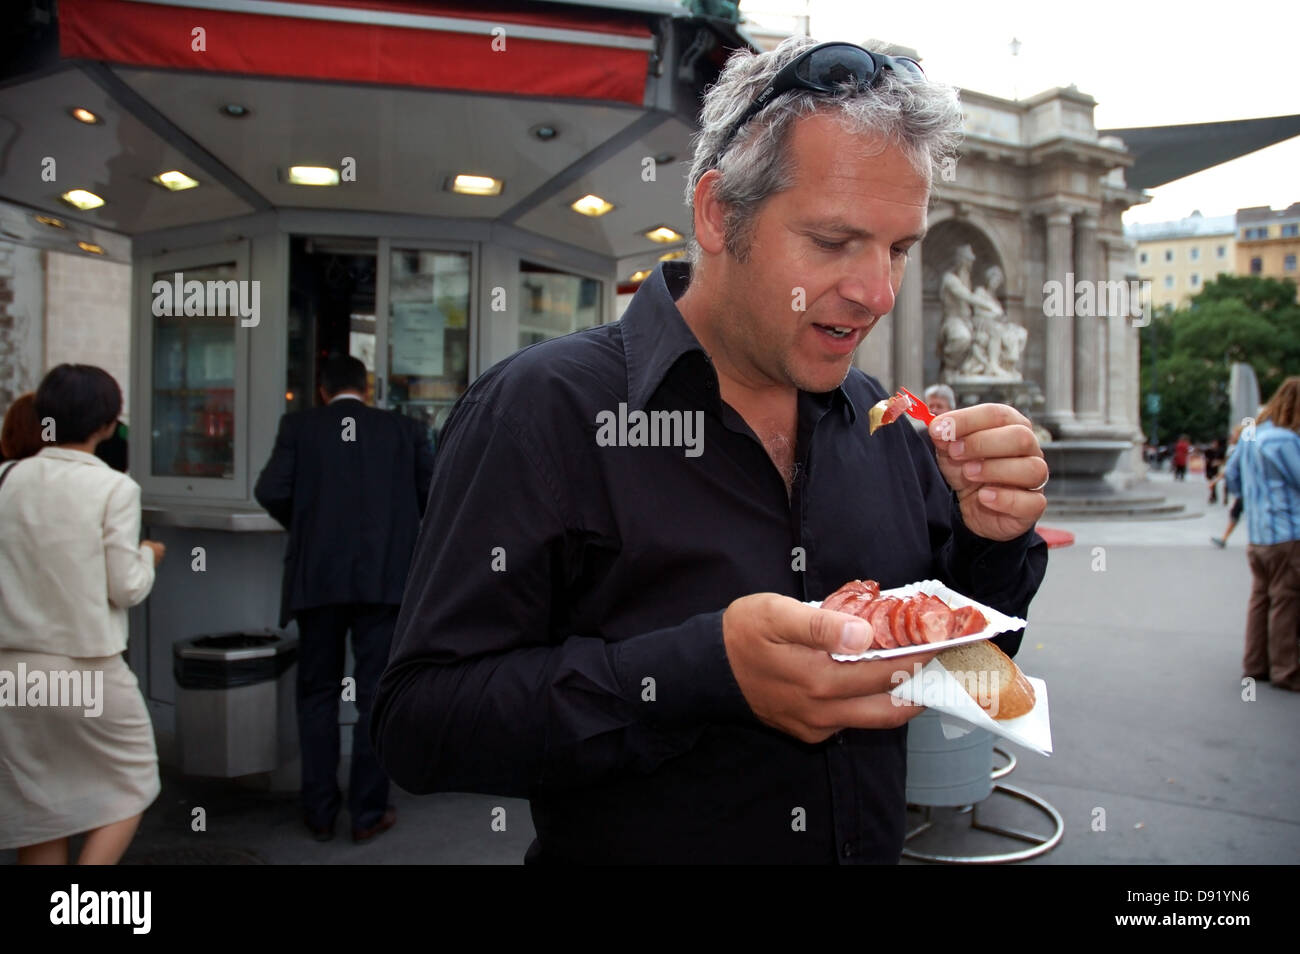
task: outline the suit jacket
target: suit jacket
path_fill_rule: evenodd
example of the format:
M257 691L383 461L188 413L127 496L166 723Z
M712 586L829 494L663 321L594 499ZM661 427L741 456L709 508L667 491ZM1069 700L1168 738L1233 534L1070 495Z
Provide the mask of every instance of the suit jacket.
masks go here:
M113 470L96 456L69 448L47 446L33 457L3 466L15 468L0 489L0 649L16 649L78 657L108 657L126 650L128 632L127 609L144 601L156 580L152 552L140 543L141 522L140 487L131 477Z
M282 416L274 450L254 489L257 501L289 531L282 591L280 626L284 626L296 611L322 606L351 603L400 604L412 554L431 481L433 453L422 425L398 413L369 407L359 400L343 399L326 406Z

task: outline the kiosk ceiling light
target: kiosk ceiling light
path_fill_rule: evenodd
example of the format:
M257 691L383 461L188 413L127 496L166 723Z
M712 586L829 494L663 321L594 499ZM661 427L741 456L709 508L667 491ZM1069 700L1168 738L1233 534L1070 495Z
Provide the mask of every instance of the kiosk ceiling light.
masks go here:
M681 241L683 238L682 234L664 225L661 225L648 230L644 233L646 237L655 242L665 244Z
M641 282L651 274L651 270L647 269L643 269L635 272L630 276L630 281L636 283Z
M67 227L63 221L55 217L39 214L34 216L36 222L51 227L61 229L66 229Z
M323 167L299 165L289 167L288 180L291 184L309 186L338 186L340 179L339 170L329 167Z
M98 115L91 111L82 107L69 108L69 114L75 119L82 123L90 125L100 124L102 121Z
M251 113L250 109L240 104L230 103L220 107L220 112L227 117L240 119L248 117Z
M685 250L680 249L665 253L659 257L659 261L663 262L681 259L685 257L686 253Z
M533 127L530 131L534 137L544 142L553 140L559 135L559 131L555 126L547 124L542 124Z
M504 185L503 180L488 176L465 174L457 174L451 181L450 187L451 191L461 194L485 196L493 196L501 194Z
M614 209L614 205L602 198L593 194L587 194L571 203L570 207L575 211L586 216L599 217Z
M80 249L91 254L101 255L105 254L103 247L99 245L83 241L78 241L77 244Z
M60 195L61 199L79 210L88 211L101 207L105 204L105 200L93 193L83 189L72 189Z
M198 181L177 170L170 170L152 177L152 181L170 191L181 191L193 188L199 185Z

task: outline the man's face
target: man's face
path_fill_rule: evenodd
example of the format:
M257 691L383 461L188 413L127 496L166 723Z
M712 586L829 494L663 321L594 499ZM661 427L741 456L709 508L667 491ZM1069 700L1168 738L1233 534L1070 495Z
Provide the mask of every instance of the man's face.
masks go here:
M821 393L837 388L848 374L854 352L880 317L892 310L910 248L925 233L930 181L914 170L898 148L876 139L848 134L829 116L815 115L797 123L789 140L795 175L794 187L769 197L757 215L748 259L743 265L728 256L720 275L726 301L736 304L718 315L732 364L754 387L774 384Z
M940 395L933 395L927 403L929 411L936 416L946 412L952 410L952 406L944 396Z

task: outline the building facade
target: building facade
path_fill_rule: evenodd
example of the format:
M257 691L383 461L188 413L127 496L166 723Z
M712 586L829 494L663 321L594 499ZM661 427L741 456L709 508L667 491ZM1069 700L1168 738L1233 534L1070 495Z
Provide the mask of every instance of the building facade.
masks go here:
M1235 215L1206 217L1197 211L1186 218L1168 222L1137 224L1124 227L1125 235L1136 247L1137 268L1140 279L1150 282L1153 307L1183 308L1206 284L1219 276L1237 274L1236 233Z
M1297 263L1300 252L1300 202L1295 202L1283 210L1274 210L1269 207L1255 207L1239 209L1236 214L1237 244L1237 268L1240 274L1291 280L1300 283L1300 273Z

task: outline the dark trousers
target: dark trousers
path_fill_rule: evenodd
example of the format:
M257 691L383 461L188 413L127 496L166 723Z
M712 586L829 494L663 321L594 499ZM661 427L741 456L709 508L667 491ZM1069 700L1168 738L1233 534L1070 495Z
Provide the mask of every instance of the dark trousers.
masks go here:
M1247 555L1254 579L1248 607L1243 674L1257 677L1267 674L1274 685L1300 691L1300 558L1300 540L1273 545L1248 544Z
M350 629L354 662L355 699L358 716L353 732L348 798L352 829L370 828L381 820L388 802L389 784L370 743L369 723L376 686L386 664L399 608L395 605L369 604L340 604L295 612L299 633L297 699L302 771L302 800L306 822L317 827L330 827L342 803L337 778L340 749L339 706L344 692L345 640Z

